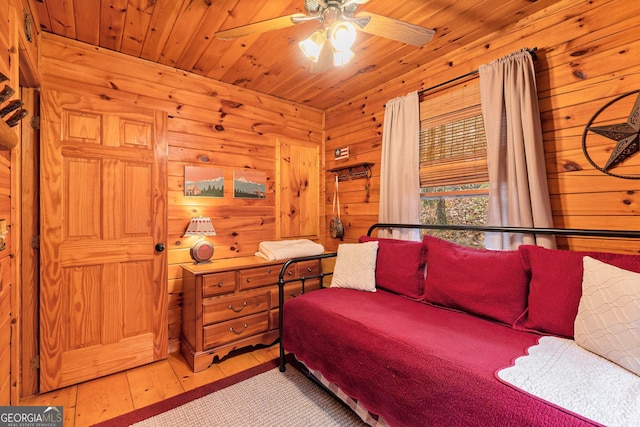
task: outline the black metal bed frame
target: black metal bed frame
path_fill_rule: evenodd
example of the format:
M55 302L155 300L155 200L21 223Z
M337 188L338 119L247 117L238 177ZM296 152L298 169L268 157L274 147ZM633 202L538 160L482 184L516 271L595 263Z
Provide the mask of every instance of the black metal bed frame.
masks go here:
M442 230L472 231L485 232L500 232L524 234L529 234L586 237L630 238L636 239L640 238L640 231L592 229L572 229L550 228L520 227L498 226L449 225L427 224L405 224L375 223L367 230L367 236L371 236L371 234L376 228L387 229L394 228L417 229Z
M283 309L285 298L285 293L284 286L289 283L294 282L301 282L302 286L302 293L305 293L305 283L307 280L318 279L321 281L321 288L323 285L323 281L326 276L331 276L334 272L326 272L322 271L318 274L308 276L304 276L291 279L285 279L284 277L289 266L301 262L313 260L318 260L336 257L338 253L334 252L317 255L292 258L286 261L283 265L279 274L278 282L279 290L279 339L280 371L283 372L286 370L285 366L286 362L285 357L285 352L282 341L283 323Z
M450 225L426 224L410 224L376 223L368 229L367 236L371 236L375 229L412 229L443 230L510 233L522 234L588 237L621 238L640 239L640 231L592 229L572 229L550 228L520 227L492 226ZM279 331L280 371L284 372L286 368L285 352L281 338L283 333L283 312L285 295L284 290L285 285L292 282L301 282L303 294L306 280L319 279L322 287L324 278L334 273L322 271L318 274L290 279L285 279L285 273L289 266L299 262L337 257L337 253L333 252L319 255L291 258L284 263L281 269L278 280L279 290ZM320 382L316 380L318 384L325 388ZM310 379L316 379L310 375Z

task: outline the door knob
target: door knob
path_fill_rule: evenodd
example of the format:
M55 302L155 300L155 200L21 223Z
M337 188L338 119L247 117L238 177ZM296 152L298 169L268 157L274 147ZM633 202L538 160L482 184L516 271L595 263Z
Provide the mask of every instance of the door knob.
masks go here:
M155 246L155 250L158 252L163 252L165 248L165 245L161 243L157 243Z

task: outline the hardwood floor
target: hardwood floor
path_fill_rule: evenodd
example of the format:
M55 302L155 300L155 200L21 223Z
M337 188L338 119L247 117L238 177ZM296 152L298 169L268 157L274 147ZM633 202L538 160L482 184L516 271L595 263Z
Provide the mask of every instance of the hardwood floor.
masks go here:
M44 394L29 397L21 400L20 405L64 406L64 427L80 427L89 426L168 398L203 385L210 383L274 359L280 354L278 344L243 352L227 357L202 372L193 373L180 353L173 353L165 360Z

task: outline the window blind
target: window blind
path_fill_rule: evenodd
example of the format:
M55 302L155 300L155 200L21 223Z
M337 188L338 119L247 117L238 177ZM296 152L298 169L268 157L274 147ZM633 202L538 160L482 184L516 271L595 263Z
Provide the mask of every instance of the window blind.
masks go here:
M423 94L420 103L420 179L422 188L457 185L484 182L488 181L486 158L486 143L480 101L479 79L475 79L432 93Z

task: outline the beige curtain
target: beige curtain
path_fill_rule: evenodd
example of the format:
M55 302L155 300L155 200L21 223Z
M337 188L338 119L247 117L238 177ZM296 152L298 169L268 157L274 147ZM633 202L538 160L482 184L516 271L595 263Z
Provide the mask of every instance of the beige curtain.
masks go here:
M413 92L405 96L396 98L387 102L384 116L381 170L379 222L388 223L419 224L420 220L419 155L419 98L417 92ZM378 236L409 240L420 240L419 230L395 230L379 230Z
M487 158L490 187L487 226L552 227L553 223L548 188L533 58L528 50L524 49L479 67L481 103L487 142ZM555 247L555 241L552 237L499 233L488 233L485 239L485 247L493 249L513 249L522 243L535 244L551 248Z

